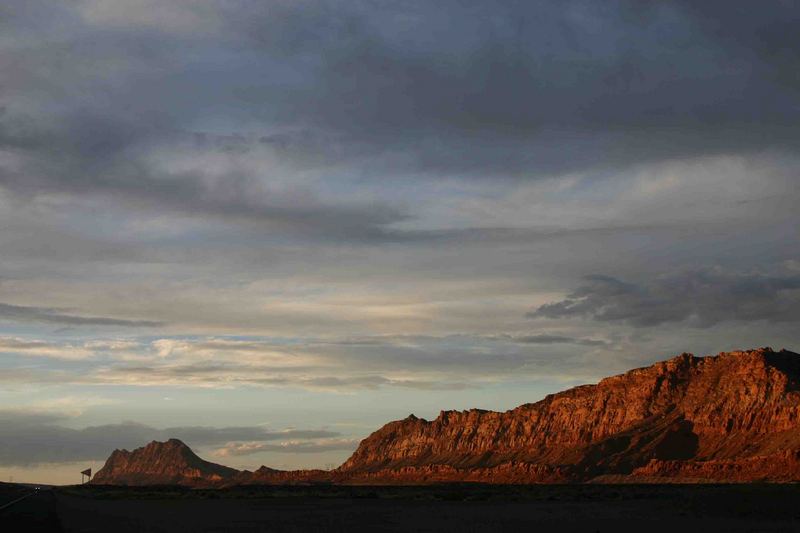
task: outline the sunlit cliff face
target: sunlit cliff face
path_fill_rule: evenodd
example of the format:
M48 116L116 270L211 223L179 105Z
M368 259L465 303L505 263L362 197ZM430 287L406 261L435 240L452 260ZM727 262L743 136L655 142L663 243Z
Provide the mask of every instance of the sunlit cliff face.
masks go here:
M690 350L699 354L756 346L797 348L800 259L798 248L798 8L787 2L752 8L746 2L524 2L426 2L84 1L11 0L0 6L0 412L0 477L65 482L116 447L133 448L157 438L180 437L200 453L236 467L320 467L341 462L364 436L388 419L466 407L510 408L554 391Z
M133 451L115 449L91 482L100 485L180 485L199 488L301 483L368 484L488 483L493 484L570 483L789 482L800 478L798 415L800 411L800 354L766 347L702 357L684 353L667 360L602 379L599 383L574 387L507 411L478 409L441 411L435 419L428 420L412 415L385 424L360 442L354 453L337 468L282 470L262 467L255 471L234 469L202 460L181 440L153 441ZM245 452L245 444L235 449Z

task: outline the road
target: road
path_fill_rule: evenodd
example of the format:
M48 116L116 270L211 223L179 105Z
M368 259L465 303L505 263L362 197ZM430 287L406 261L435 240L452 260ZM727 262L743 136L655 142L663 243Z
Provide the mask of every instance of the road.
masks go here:
M54 492L48 489L43 489L39 491L33 491L27 495L10 501L4 501L0 503L0 530L11 532L39 532L46 533L62 531L56 514L56 500Z

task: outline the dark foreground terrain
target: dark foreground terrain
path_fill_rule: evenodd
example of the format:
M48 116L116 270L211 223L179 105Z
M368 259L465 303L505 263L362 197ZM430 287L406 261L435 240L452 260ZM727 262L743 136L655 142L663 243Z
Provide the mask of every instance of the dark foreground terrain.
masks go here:
M0 511L0 531L128 532L326 531L456 531L463 532L508 531L610 532L635 531L682 533L691 531L772 532L800 531L800 485L571 485L507 486L466 485L427 487L247 487L219 490L194 490L171 487L124 488L82 486L35 490L24 487L0 489L0 506L25 494L31 495Z

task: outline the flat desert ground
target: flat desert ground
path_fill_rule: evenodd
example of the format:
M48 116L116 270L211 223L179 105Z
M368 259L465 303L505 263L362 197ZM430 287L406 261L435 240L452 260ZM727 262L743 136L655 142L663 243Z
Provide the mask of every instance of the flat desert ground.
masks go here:
M126 532L269 532L432 531L486 532L505 531L611 532L634 531L682 533L694 531L759 532L800 532L800 485L550 485L528 486L344 487L246 487L223 490L190 490L171 487L125 488L80 486L33 489L5 485L0 492L0 506L25 494L32 495L0 511L2 531Z

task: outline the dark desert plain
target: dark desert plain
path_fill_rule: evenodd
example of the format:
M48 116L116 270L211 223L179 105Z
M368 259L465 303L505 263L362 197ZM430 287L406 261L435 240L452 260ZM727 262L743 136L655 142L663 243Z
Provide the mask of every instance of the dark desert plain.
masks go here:
M791 532L800 530L800 512L797 505L800 489L797 485L689 485L545 485L521 486L453 485L426 487L272 487L193 490L170 487L129 488L111 487L62 487L45 490L2 515L5 531L80 532L197 532L408 531L432 532L443 531L488 532L500 531L629 532L647 531L660 532L689 531L730 532ZM3 496L15 489L3 487Z
M311 531L800 532L800 78L800 0L0 0L0 532Z

